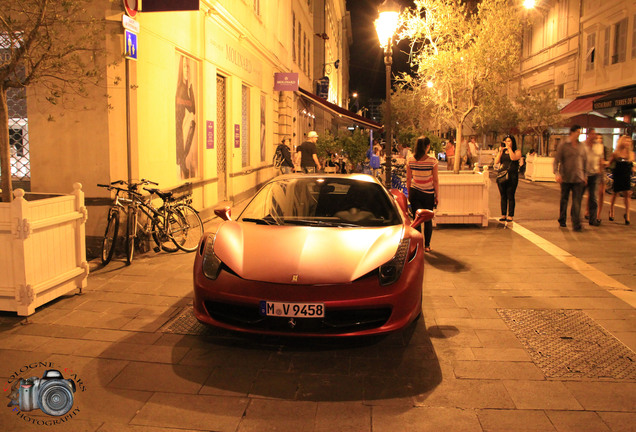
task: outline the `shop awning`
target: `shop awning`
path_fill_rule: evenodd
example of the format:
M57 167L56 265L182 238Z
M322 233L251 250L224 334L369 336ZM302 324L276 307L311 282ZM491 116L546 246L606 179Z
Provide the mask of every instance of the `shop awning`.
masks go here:
M596 113L584 113L571 116L564 121L563 126L569 127L576 124L584 128L612 128L617 129L624 128L629 126L626 122L618 121L613 118L595 114Z
M593 104L593 109L595 110L611 108L632 108L636 107L636 86L629 86L618 89L595 100Z
M312 93L301 88L299 88L299 93L304 97L320 105L325 109L338 116L349 120L354 124L376 130L382 129L382 125L359 115L326 100Z
M570 117L576 115L593 111L593 103L598 99L604 96L606 94L604 93L592 95L582 96L577 98L560 110L561 114L567 117Z

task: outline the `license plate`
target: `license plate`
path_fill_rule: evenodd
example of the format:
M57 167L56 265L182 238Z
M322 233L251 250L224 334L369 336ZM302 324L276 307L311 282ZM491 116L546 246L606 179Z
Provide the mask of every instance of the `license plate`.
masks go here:
M323 303L292 303L282 302L260 301L260 314L263 316L286 317L313 318L319 318L324 317L325 308Z

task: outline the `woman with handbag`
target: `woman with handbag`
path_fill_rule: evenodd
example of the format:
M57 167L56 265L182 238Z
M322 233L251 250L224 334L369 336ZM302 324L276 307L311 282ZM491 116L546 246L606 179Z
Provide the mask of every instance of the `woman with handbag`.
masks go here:
M428 155L431 145L429 137L420 137L417 141L414 155L407 160L406 169L406 178L407 188L409 192L409 200L414 213L420 209L434 210L437 206L439 202L438 162L436 158ZM425 252L431 252L430 244L433 230L432 221L424 222L424 230L423 228Z
M513 222L515 207L515 194L518 183L519 169L519 162L522 156L520 151L517 147L515 138L511 135L507 135L501 145L494 162L495 165L500 164L500 168L497 174L497 182L501 198L501 210L502 216L498 221L505 222Z

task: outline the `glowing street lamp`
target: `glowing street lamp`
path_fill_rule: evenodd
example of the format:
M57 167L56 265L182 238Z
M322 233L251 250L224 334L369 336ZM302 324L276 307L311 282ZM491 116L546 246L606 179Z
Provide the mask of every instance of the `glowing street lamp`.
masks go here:
M526 9L532 9L534 8L536 4L535 0L524 0L523 4Z
M392 55L392 40L398 24L400 5L394 0L386 0L378 7L379 17L374 22L380 45L384 50L384 59L386 71L386 99L385 122L385 128L386 142L385 146L386 158L386 186L390 189L392 177L391 169L392 161L392 138L391 115L391 77Z

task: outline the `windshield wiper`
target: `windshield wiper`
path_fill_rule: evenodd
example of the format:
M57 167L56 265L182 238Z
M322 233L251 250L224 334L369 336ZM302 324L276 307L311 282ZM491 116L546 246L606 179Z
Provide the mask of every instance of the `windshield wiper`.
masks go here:
M270 215L268 215L263 218L242 218L241 220L245 222L254 222L258 224L269 225L280 225L277 220L276 220Z
M318 226L333 227L357 227L360 225L355 224L337 221L332 222L320 220L295 219L294 219L286 219L285 223L289 224L302 225Z

